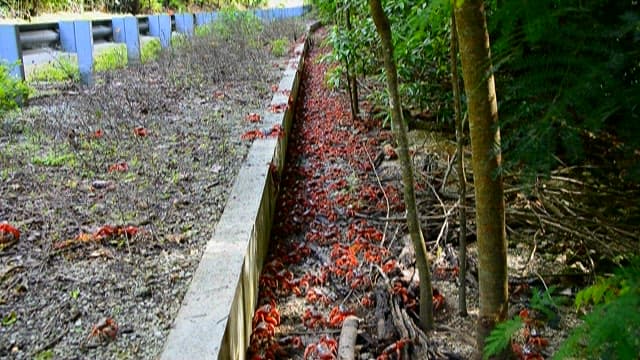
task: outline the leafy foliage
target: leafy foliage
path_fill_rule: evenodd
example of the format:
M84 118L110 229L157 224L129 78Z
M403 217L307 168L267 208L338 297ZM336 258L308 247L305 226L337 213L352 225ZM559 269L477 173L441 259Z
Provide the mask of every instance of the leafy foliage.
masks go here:
M0 116L3 116L6 112L17 108L20 103L26 101L31 91L29 87L23 82L13 77L10 72L14 65L9 65L0 63Z
M498 71L497 85L500 96L500 112L507 156L511 166L520 163L526 164L529 170L547 172L557 164L556 156L570 164L584 158L584 145L602 133L612 133L625 143L625 147L632 149L640 144L637 137L640 114L637 105L640 100L640 64L637 60L640 54L638 43L640 39L640 10L635 2L610 2L602 0L577 1L573 0L543 0L523 2L501 2L499 7L493 9L491 19L491 32L494 39L493 55Z
M448 60L450 26L449 21L451 8L448 0L437 0L428 2L413 0L384 1L385 12L389 17L392 26L394 53L397 64L400 83L400 92L404 108L421 112L437 113L438 118L445 118L444 114L451 114L450 102ZM380 85L385 82L380 53L380 47L376 40L374 25L369 15L366 1L324 1L314 0L313 4L323 21L335 23L326 41L334 50L324 60L341 64L327 78L328 83L334 85L346 83L339 78L346 76L345 64L351 64L356 75L362 77L373 76ZM372 100L379 105L388 104L387 94L380 87L370 95ZM349 6L350 20L353 30L349 31L344 25L345 9Z
M503 351L510 345L512 337L523 327L523 320L519 317L502 322L495 327L485 341L485 346L483 350L483 359L485 360L492 356L500 354Z
M575 303L578 308L591 304L595 305L592 310L584 319L584 324L575 329L571 335L554 356L554 359L562 359L571 357L597 359L635 359L640 352L640 258L635 258L629 266L620 270L612 277L600 280L595 284L583 290L577 295Z
M262 30L263 26L262 22L256 15L251 12L245 11L240 11L234 8L228 8L219 12L217 19L213 24L213 31L215 32L225 40L229 40L234 34L239 34L247 38L253 38Z

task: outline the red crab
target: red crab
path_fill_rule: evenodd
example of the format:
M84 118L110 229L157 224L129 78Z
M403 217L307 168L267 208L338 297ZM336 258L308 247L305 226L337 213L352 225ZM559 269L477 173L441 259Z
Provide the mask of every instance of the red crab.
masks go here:
M122 163L117 163L110 166L109 165L108 172L126 172L128 169L128 164L125 162L120 162Z
M0 224L0 244L4 244L13 242L14 241L18 241L20 237L20 233L19 230L14 227L13 226L6 223L2 223L4 224Z
M260 130L252 130L245 132L241 137L242 140L253 140L257 138L264 138L264 135L262 131Z
M92 133L91 136L91 137L95 139L99 139L103 137L104 133L105 132L101 129L98 129Z
M245 119L252 123L259 123L261 120L261 115L260 115L256 113L250 113L246 115Z
M311 344L306 347L304 354L304 359L333 360L337 358L337 342L336 340L325 335L323 335L317 343Z
M283 103L279 104L272 105L269 107L269 111L275 113L280 113L286 110L288 106L286 103Z
M336 328L340 327L347 316L355 314L355 312L346 308L342 306L336 306L330 311L329 318L329 326Z
M304 325L308 328L313 328L317 326L322 326L324 323L324 319L323 315L319 312L316 311L309 308L307 308L302 318L302 321Z
M97 337L102 341L109 340L113 340L117 335L118 330L118 326L116 322L112 318L108 317L101 320L101 321L94 325L88 337L88 338Z
M390 359L390 355L395 352L397 359L401 359L401 350L406 346L412 342L409 338L404 338L397 341L386 347L381 354L377 358L377 360L386 360Z
M148 131L146 128L142 127L135 127L134 130L134 134L137 136L141 137L145 137L148 135Z

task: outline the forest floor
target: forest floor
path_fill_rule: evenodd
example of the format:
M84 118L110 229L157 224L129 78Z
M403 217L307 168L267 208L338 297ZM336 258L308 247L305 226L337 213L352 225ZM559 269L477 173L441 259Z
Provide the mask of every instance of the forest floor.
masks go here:
M245 131L256 128L247 115L266 111L286 63L272 56L267 43L283 37L293 40L304 32L301 20L289 20L267 24L261 32L249 35L231 30L228 42L211 35L196 38L178 47L163 52L158 60L120 70L96 74L96 85L88 89L75 84L35 84L38 93L21 111L2 117L0 126L0 224L9 223L21 232L19 239L0 232L0 325L0 358L23 359L117 359L154 359L159 354L203 251L222 212L238 170L251 143L240 138Z
M329 50L321 45L325 30L314 34L314 45L306 59L285 168L280 177L280 191L269 254L261 275L258 308L255 313L249 357L253 359L333 359L337 354L341 333L354 324L348 317L357 316L356 359L413 359L434 358L471 359L475 350L475 324L478 314L477 256L474 224L472 174L468 149L464 154L467 165L469 268L466 280L469 316L458 315L458 269L457 240L460 227L457 218L458 175L453 164L455 145L451 135L420 131L411 131L411 151L416 171L416 188L433 277L436 329L423 338L415 324L418 312L418 281L413 250L406 229L399 164L395 157L391 133L372 118L352 120L347 94L327 89L324 80L328 66L317 59ZM625 197L638 198L638 188L628 189L624 192L587 180L589 168L564 168L528 188L511 186L515 179L506 177L510 317L521 317L524 323L512 344L522 359L548 358L580 320L571 302L576 290L593 279L597 261L618 255L637 253L638 229L610 213L626 201ZM637 207L627 203L626 207L634 217L639 214ZM608 201L595 212L590 203ZM363 103L364 114L371 110Z

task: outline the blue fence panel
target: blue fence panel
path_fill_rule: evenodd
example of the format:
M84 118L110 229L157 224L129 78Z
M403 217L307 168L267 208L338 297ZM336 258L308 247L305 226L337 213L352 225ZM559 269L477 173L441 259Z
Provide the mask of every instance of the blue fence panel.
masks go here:
M166 48L170 46L171 36L171 17L165 14L163 15L155 15L149 16L149 31L150 35L159 38L162 48Z
M196 26L200 26L209 24L213 22L214 20L214 14L218 15L216 13L212 13L208 12L210 13L199 13L195 14L196 20Z
M194 19L193 14L187 13L180 14L175 14L175 18L176 30L180 33L185 34L189 36L193 36L194 32Z
M8 24L6 25L0 25L0 38L2 41L0 44L0 59L4 60L5 64L11 67L10 72L11 75L19 79L23 80L25 79L24 70L22 59L21 47L19 41L19 30L17 26L12 24Z
M112 18L112 29L114 42L119 43L125 43L127 50L127 58L130 63L135 63L140 62L141 56L140 40L138 24L138 18L131 16L116 18Z
M74 53L76 52L74 22L72 21L58 21L58 27L61 44L62 51Z
M77 51L79 71L80 73L80 79L83 84L90 86L93 84L93 43L92 26L91 21L84 21L74 21L75 45Z

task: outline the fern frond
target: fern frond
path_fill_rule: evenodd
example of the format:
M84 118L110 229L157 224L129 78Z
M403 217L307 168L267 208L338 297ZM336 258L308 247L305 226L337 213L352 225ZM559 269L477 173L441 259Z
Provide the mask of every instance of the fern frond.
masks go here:
M497 325L486 339L483 351L483 360L486 360L490 357L498 354L505 350L511 343L511 339L516 332L522 329L523 325L523 320L519 317L513 318L515 319L505 321Z

